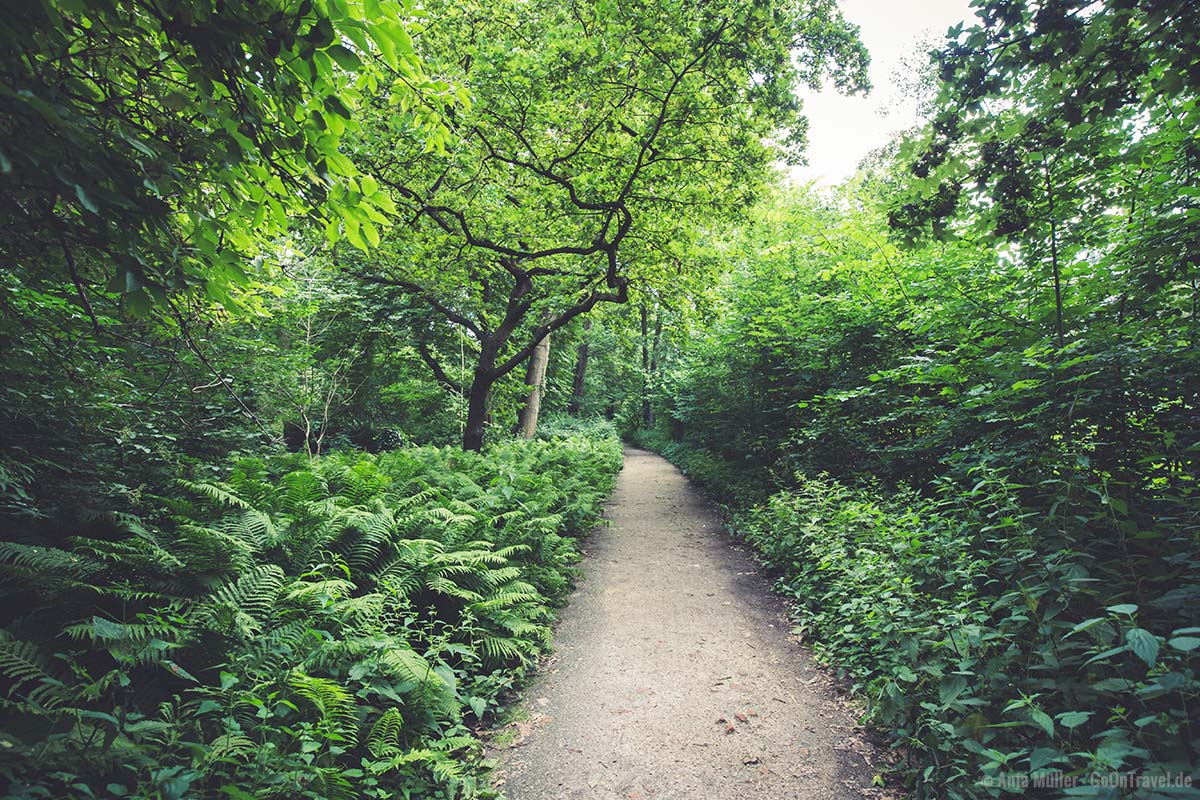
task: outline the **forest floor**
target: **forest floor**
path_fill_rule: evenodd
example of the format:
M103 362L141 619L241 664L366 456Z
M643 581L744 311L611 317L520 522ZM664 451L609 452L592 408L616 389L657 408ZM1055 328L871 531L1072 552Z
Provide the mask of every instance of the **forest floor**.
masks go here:
M492 747L498 762L496 781L511 800L722 800L740 798L783 800L843 800L883 796L871 787L877 756L832 683L791 635L784 608L746 553L725 533L717 511L673 466L653 453L628 448L624 468L605 514L611 525L598 528L586 543L583 578L556 628L556 649L507 728L494 733Z

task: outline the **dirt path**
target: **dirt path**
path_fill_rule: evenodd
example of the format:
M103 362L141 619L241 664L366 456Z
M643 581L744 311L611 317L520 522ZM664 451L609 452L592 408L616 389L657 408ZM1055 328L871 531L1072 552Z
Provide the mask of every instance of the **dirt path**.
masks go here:
M516 738L498 753L498 781L510 800L728 800L748 798L779 800L849 800L863 797L875 772L863 758L871 752L807 653L790 639L782 605L769 591L748 556L730 542L713 510L670 463L649 452L631 449L606 514L612 527L598 529L589 541L584 580L564 612L556 634L556 654L526 696L523 721L514 724Z

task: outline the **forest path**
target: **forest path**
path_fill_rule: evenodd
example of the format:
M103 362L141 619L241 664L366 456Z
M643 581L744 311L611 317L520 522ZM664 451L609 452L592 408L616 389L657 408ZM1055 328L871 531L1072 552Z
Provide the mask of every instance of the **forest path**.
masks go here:
M496 778L510 800L813 800L862 798L871 794L871 751L824 675L790 636L782 602L771 593L749 556L729 540L714 509L667 460L645 451L627 448L625 466L605 513L612 526L598 528L586 543L585 576L556 628L556 652L527 694L513 740L499 751Z

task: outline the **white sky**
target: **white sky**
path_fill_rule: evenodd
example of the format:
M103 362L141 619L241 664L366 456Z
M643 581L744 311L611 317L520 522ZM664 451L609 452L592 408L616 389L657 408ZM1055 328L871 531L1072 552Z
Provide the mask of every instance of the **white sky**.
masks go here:
M871 55L870 77L874 88L868 96L843 97L830 86L818 93L807 91L801 92L805 113L809 120L808 166L790 169L791 178L798 181L815 180L822 184L838 183L851 175L859 163L870 151L887 143L895 132L911 127L918 120L913 103L902 98L894 77L902 60L917 50L918 44L930 35L942 40L947 29L959 22L975 19L968 0L841 0L839 4L846 18L861 28L860 36Z

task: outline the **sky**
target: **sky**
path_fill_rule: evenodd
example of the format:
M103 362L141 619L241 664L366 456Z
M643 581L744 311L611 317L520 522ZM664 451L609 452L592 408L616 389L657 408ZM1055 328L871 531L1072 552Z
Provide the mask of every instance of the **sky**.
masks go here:
M969 0L843 0L839 3L846 18L861 28L860 36L871 55L870 77L874 88L866 97L843 97L830 86L821 92L803 91L804 110L809 119L808 166L791 168L792 179L803 182L813 180L826 185L837 183L850 176L859 163L870 151L887 143L895 132L911 127L917 120L915 105L903 99L895 78L902 61L915 52L922 41L931 36L941 39L949 27L973 17Z

